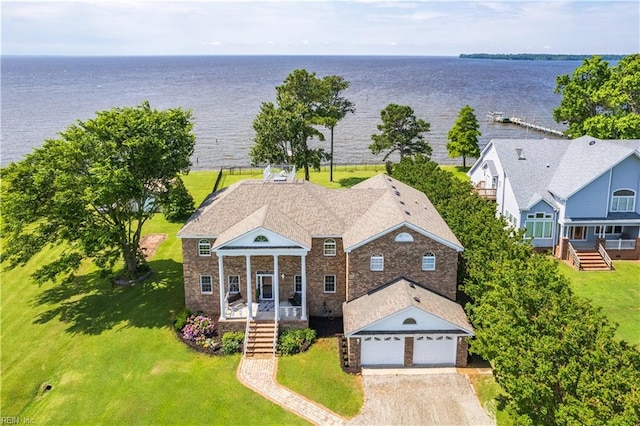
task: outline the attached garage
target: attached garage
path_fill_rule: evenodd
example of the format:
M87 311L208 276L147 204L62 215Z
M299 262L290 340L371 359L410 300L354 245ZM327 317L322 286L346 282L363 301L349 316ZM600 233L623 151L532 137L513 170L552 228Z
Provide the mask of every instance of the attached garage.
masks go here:
M448 335L414 335L413 354L413 365L444 365L451 366L455 365L456 359L457 337Z
M363 336L361 340L361 365L397 365L402 366L404 363L404 358L405 348L404 337L394 336Z
M462 366L466 365L466 339L462 339L473 335L473 330L461 306L454 302L406 279L400 279L343 304L344 324L345 335L349 340L350 360L357 359L360 366Z

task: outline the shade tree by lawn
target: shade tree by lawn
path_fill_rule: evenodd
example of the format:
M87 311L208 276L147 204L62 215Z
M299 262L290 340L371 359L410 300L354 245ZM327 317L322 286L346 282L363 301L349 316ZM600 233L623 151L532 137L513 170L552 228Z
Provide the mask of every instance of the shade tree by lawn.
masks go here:
M90 259L105 272L110 272L119 261L124 262L125 276L131 280L146 272L145 261L139 244L144 224L152 217L179 180L177 174L189 172L195 142L191 112L179 108L164 110L152 109L147 101L136 107L115 108L107 111L97 112L95 118L73 124L59 134L58 138L48 140L21 161L13 163L2 169L2 215L1 230L5 239L4 254L10 267L21 266L48 245L65 247L61 254L34 272L33 277L40 283L68 275L78 269L83 259Z
M478 157L480 153L478 142L478 138L481 134L478 121L473 109L469 105L465 105L460 111L454 125L448 133L448 137L447 150L449 157L454 158L462 156L463 160L463 167L466 167L466 159L470 157Z
M369 147L374 156L384 152L383 161L387 161L388 157L394 153L398 153L401 161L406 156L410 157L419 154L430 156L432 152L430 145L425 139L423 133L430 131L430 123L422 119L416 117L413 109L409 106L390 103L380 113L382 123L377 125L377 129L382 133L370 136L373 141Z
M323 126L331 130L331 148L333 148L333 133L337 123L349 113L354 111L354 105L341 95L348 88L349 82L339 76L316 77L316 73L301 69L296 69L286 77L282 85L276 87L276 102L264 102L261 106L260 111L252 123L256 134L250 153L252 164L257 165L262 163L294 165L304 170L305 179L310 180L309 168L319 170L321 162L332 158L332 154L326 153L323 147L311 148L308 143L314 138L321 142L325 140L324 135L316 126Z

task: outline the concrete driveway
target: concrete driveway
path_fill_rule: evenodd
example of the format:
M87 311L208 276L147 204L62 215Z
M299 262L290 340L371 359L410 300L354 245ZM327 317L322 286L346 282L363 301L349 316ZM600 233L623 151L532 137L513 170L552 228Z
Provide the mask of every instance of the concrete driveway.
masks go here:
M495 425L495 421L490 418L481 406L466 375L457 373L455 368L426 368L422 369L363 369L365 403L361 412L347 424L354 425L465 425Z

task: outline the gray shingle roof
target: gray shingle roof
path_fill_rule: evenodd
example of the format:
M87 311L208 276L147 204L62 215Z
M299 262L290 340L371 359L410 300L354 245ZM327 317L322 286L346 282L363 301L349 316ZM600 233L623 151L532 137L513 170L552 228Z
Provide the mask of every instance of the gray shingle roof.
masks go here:
M608 140L604 141L588 136L572 140L564 140L544 139L540 140L526 139L496 139L491 141L499 157L503 168L509 180L520 209L529 209L542 198L552 206L557 206L553 194L564 200L601 175L622 160L633 154L640 155L640 140ZM520 149L524 159L520 159L515 149Z
M216 247L258 227L262 226L303 245L310 246L310 238L314 236L342 236L344 247L351 247L379 234L405 223L415 226L434 238L461 250L462 246L424 194L386 175L378 175L360 183L349 189L329 189L306 181L284 182L264 182L260 180L247 180L236 183L225 189L210 195L195 212L178 233L178 237L198 237L221 238Z
M466 332L473 334L473 329L462 307L458 304L450 300L405 279L400 279L351 301L343 303L344 334L348 334L356 332L373 323L409 307L414 307L444 320Z

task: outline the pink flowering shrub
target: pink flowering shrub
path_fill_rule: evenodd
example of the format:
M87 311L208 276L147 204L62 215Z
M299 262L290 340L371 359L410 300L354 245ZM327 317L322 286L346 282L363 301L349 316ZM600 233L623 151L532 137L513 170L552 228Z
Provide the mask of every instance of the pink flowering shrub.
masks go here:
M193 341L200 346L207 346L207 342L210 342L215 330L215 325L213 320L209 317L201 315L195 316L196 315L191 315L182 329L183 338L187 340Z

